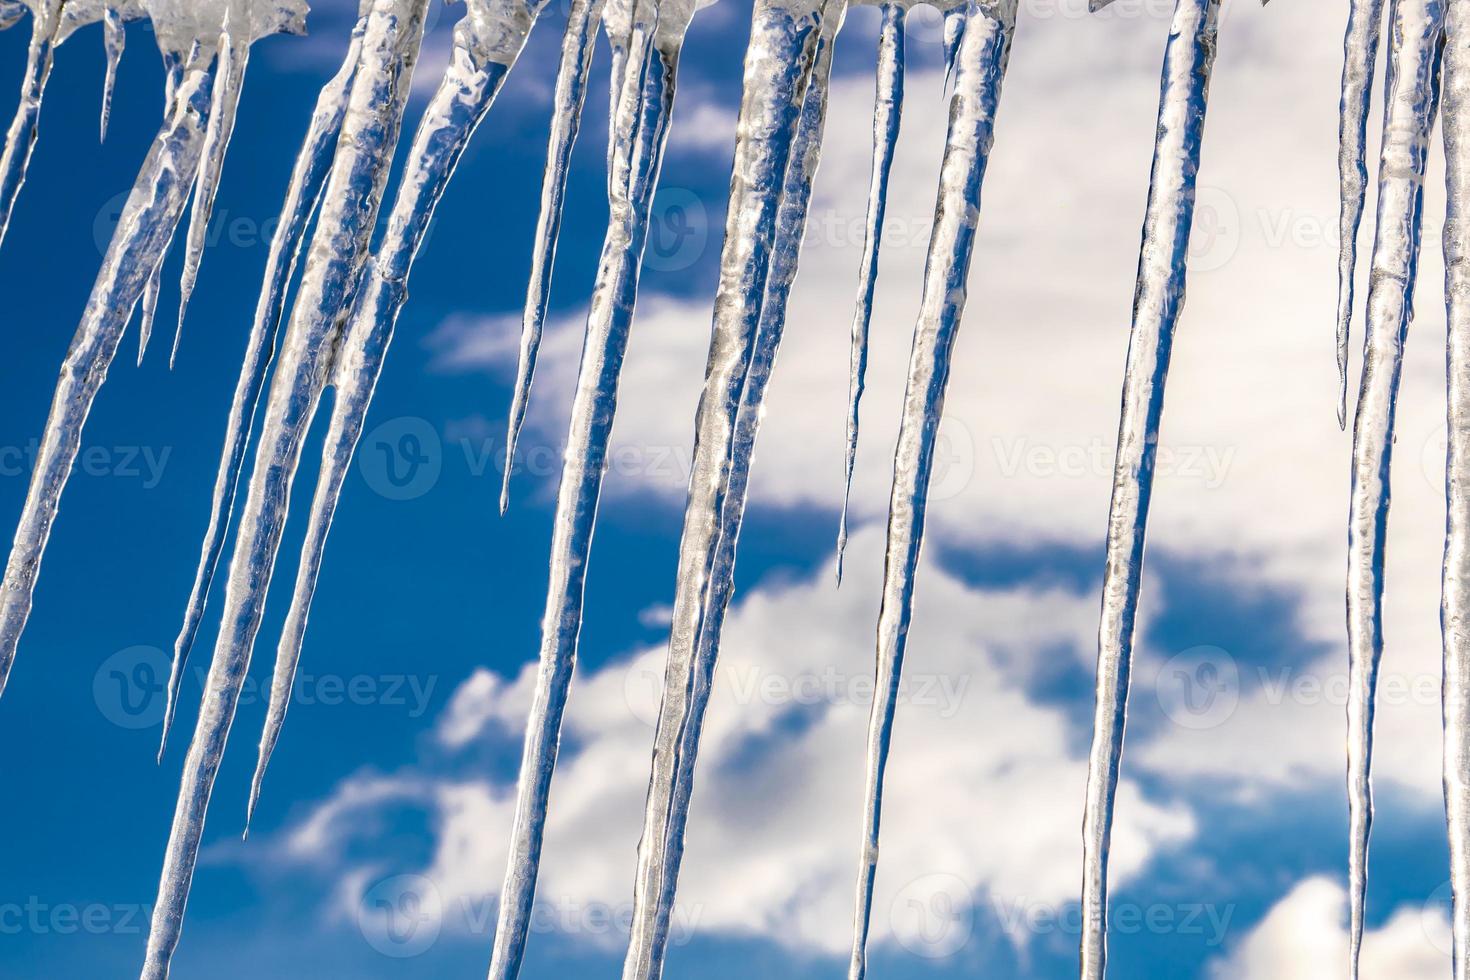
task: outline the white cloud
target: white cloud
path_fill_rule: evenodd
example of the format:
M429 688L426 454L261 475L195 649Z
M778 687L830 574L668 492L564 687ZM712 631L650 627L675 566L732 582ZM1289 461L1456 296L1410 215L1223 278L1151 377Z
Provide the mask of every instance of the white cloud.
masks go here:
M1212 980L1298 980L1308 977L1347 976L1346 894L1341 885L1323 877L1312 877L1297 884L1229 955L1212 963L1209 974ZM1379 928L1366 932L1360 962L1362 976L1392 977L1396 980L1436 980L1450 972L1450 926L1444 910L1436 906L1420 907L1402 906Z
M1345 670L1343 592L1350 439L1334 426L1335 142L1340 45L1314 6L1236 4L1226 19L1211 97L1189 299L1175 348L1150 533L1150 552L1191 560L1239 588L1283 590L1295 599L1296 632L1321 656L1295 671L1330 683ZM947 443L930 510L931 534L951 544L1097 547L1104 534L1121 379L1158 92L1158 64L1169 4L1143 3L1103 18L1080 19L1066 6L1033 4L1021 17L990 167L964 327L958 340L944 426ZM870 157L869 130L872 78L843 77L834 84L828 139L783 352L772 383L751 490L753 506L839 505L848 340ZM1436 170L1428 183L1421 311L1407 350L1389 548L1384 671L1414 684L1439 674L1437 595L1442 532L1443 316L1433 297L1443 276L1436 243L1444 193ZM880 523L886 511L893 445L946 119L938 74L911 75L891 196L852 509L860 522ZM1226 727L1152 747L1131 760L1168 772L1198 771L1245 781L1338 780L1343 721L1337 705L1269 700L1252 684ZM615 442L635 459L659 446L686 458L706 353L710 304L648 294L642 300L624 372ZM1377 778L1428 799L1437 795L1437 703L1405 698L1378 712ZM530 423L546 439L560 442L580 347L580 316L553 325ZM608 477L608 496L657 492L679 507L687 484L681 467L633 466ZM497 318L480 330L456 326L465 360L509 358L512 346Z
M838 591L825 565L807 580L756 589L731 609L715 694L708 712L681 890L679 919L683 928L766 937L783 945L842 955L849 927L862 790L864 738L872 677L871 635L881 540L871 529L854 538L851 578ZM928 566L911 646L886 797L875 941L922 942L908 902L942 892L960 901L1064 905L1075 899L1080 846L1077 821L1086 768L1059 709L1031 703L1004 665L1027 650L1046 649L1083 660L1090 656L1095 613L1093 595L1052 588L977 589ZM628 906L664 648L649 648L577 677L566 717L538 894L547 907L594 903L616 910ZM436 818L434 857L423 869L448 910L482 909L501 881L514 786L465 777L451 764L452 775L431 777L419 766L396 778L372 775L347 782L285 835L288 841L353 840L363 816L409 793L427 805ZM460 686L436 726L441 746L518 745L536 668L529 665L510 683L481 670ZM1148 799L1131 780L1122 786L1113 871L1118 883L1135 878L1159 849L1180 846L1194 835L1194 817L1179 803ZM349 867L342 899L351 905L373 884L373 875ZM303 848L275 852L288 863L303 860ZM617 942L617 936L598 932L589 939ZM399 795L384 789L401 778Z

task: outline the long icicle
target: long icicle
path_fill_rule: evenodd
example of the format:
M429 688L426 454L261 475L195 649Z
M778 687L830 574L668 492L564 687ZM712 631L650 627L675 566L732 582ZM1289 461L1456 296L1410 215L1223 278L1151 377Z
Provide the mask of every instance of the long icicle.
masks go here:
M506 456L499 508L503 515L509 505L510 483L519 436L524 421L549 302L552 277L572 152L578 135L600 18L604 4L603 0L572 0L556 79L551 130L523 322L515 383L507 430Z
M864 389L868 354L868 338L877 279L881 240L889 178L900 129L905 74L904 27L906 10L900 3L889 2L882 7L873 126L874 146L863 253L859 277L858 302L851 329L850 380L846 435L844 490L837 545L836 578L841 583L845 550L848 538L848 510L859 436L859 410Z
M1423 182L1438 100L1444 17L1443 0L1393 0L1376 231L1370 273L1363 374L1354 426L1351 502L1348 535L1347 607L1349 662L1348 737L1350 976L1356 978L1365 917L1368 846L1373 814L1371 771L1375 688L1383 643L1382 616L1384 549L1389 505L1390 458L1404 343L1412 316L1412 297L1421 236Z
M841 22L845 0L756 0L746 58L742 101L705 387L698 407L689 494L680 548L674 612L635 882L632 930L623 973L624 980L656 980L662 969L657 933L665 893L665 873L678 759L689 719L695 655L705 616L706 588L715 554L730 476L736 422L750 367L764 300L788 165L824 30Z
M320 204L322 192L343 125L349 93L357 71L367 19L365 6L351 35L348 50L338 73L322 88L294 168L271 244L242 368L233 397L213 493L209 520L182 627L175 641L159 750L161 760L175 714L184 667L196 640L213 580L220 560L242 470L248 438L283 312L287 289L299 262L306 226Z
M169 962L178 942L208 804L248 667L285 522L290 493L307 428L322 394L332 337L360 281L398 136L405 104L424 29L427 0L374 0L363 40L362 53L303 276L272 381L255 460L229 570L222 621L193 738L188 751L151 924L142 980L167 980Z
M1446 483L1447 526L1443 567L1442 615L1443 649L1443 777L1453 899L1452 914L1453 980L1470 980L1470 210L1470 61L1470 0L1448 0L1443 61L1444 134L1447 180L1447 214L1443 240L1446 271L1447 335L1447 427L1448 437Z
M558 495L536 687L524 744L511 840L489 975L492 980L512 980L519 972L530 922L561 724L575 666L586 575L608 445L616 411L619 376L631 328L651 206L656 191L674 103L679 52L695 6L685 0L634 0L629 13L631 25L618 107L610 124L615 132L613 166L610 176L610 220L592 298Z
M63 364L0 591L0 693L4 690L30 610L36 578L63 490L78 451L85 421L114 357L128 319L184 210L191 177L199 162L209 110L212 51L197 45L188 60L170 111L145 160L120 217L76 333Z
M923 536L927 496L948 380L953 344L962 319L981 203L981 194L1016 18L1016 0L991 4L972 3L957 57L949 127L919 315L916 325L894 466L882 594L878 624L874 698L867 733L866 791L849 978L859 980L866 974L866 950L876 876L884 778L889 755Z
M152 334L161 290L162 267L167 258L168 247L167 243L159 256L158 261L148 279L142 296L138 342L137 366L141 366ZM176 91L182 79L183 61L181 56L173 52L164 52L165 80L165 107L171 105Z
M784 333L787 305L797 272L814 181L820 160L826 115L833 46L839 24L835 20L827 22L803 105L776 226L776 238L756 342L735 425L729 486L720 518L719 538L712 566L692 675L689 715L676 757L663 881L655 922L652 963L662 964L673 915L703 720L712 691L725 613L733 595L735 562L746 503L750 470L764 410L764 398Z
M219 38L217 75L210 121L193 200L180 285L179 317L169 361L170 369L175 365L187 308L195 286L222 173L224 160L233 131L249 55L250 41L245 0L231 0L223 30Z
M1106 971L1108 855L1125 726L1128 689L1148 513L1170 353L1185 294L1187 256L1208 93L1218 38L1219 0L1178 0L1165 53L1154 157L1144 224L1123 390L1106 547L1106 564L1100 618L1094 730L1089 762L1083 832L1081 975L1084 980L1101 980Z
M105 141L109 124L118 68L126 44L126 36L122 13L115 4L109 3L105 8L103 18L106 63L103 94L100 115L99 139Z
M247 828L253 814L270 757L278 740L289 704L309 611L320 572L325 542L399 314L407 298L407 278L438 204L470 140L493 103L521 51L530 28L544 3L511 4L496 13L502 20L493 30L477 29L468 18L458 24L451 61L418 126L378 258L369 265L330 373L336 392L290 606L278 647L268 710L247 810Z
M1344 64L1342 73L1339 130L1340 218L1338 313L1336 344L1339 379L1338 421L1340 428L1346 428L1350 328L1354 302L1357 237L1365 205L1368 176L1365 159L1372 84L1380 42L1384 0L1351 0L1344 44Z
M38 124L43 98L52 67L64 0L41 0L32 8L32 30L18 107L7 133L5 146L0 158L0 244L4 239L15 204L26 177L27 170L38 135Z

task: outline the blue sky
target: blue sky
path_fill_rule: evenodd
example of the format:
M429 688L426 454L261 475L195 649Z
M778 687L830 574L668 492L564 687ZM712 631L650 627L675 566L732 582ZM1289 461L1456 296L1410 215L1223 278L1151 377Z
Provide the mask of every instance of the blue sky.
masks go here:
M602 55L574 168L545 351L511 512L497 516L498 470L562 15L550 10L451 185L423 255L330 541L294 701L248 844L238 842L264 699L247 689L215 794L175 975L361 978L475 976L485 968L542 601L560 442L605 215ZM1171 383L1118 830L1113 964L1122 976L1281 978L1337 974L1343 946L1342 574L1348 443L1332 420L1337 5L1311 0L1272 8L1228 4L1207 136L1190 294ZM1078 837L1109 470L1168 4L1144 0L1086 19L1074 3L1024 4L997 131L964 330L957 354L890 784L873 958L874 976L1052 978L1075 973ZM0 811L0 976L90 978L136 971L209 644L195 652L170 753L155 766L162 665L187 597L230 397L276 209L317 88L337 67L355 3L318 0L308 36L258 44L176 370L165 363L179 258L170 261L156 346L136 369L131 334L95 407L40 578L36 605L0 710L7 804ZM829 137L783 359L774 377L693 819L670 976L842 977L890 456L943 130L935 19L916 11L910 33L910 92L890 209L847 582L831 587L850 320L867 175L875 11L856 9L840 36ZM524 977L611 976L618 970L683 502L684 472L709 325L749 4L726 0L693 22L588 583L585 627L550 828L538 917ZM1420 313L1408 351L1397 463L1366 971L1415 978L1448 973L1442 925L1446 858L1437 782L1439 473L1443 407L1439 155L1430 182ZM60 49L34 163L0 259L8 355L0 360L0 515L17 515L54 380L125 191L157 126L163 83L151 35L132 26L108 141L95 142L102 59L95 27ZM426 47L411 118L434 83L458 7L442 10ZM21 73L26 25L0 36L0 86ZM251 677L262 684L285 605L277 587ZM387 934L376 911L408 895L427 916ZM415 437L426 460L405 486L396 452ZM300 521L288 526L280 582L299 549Z

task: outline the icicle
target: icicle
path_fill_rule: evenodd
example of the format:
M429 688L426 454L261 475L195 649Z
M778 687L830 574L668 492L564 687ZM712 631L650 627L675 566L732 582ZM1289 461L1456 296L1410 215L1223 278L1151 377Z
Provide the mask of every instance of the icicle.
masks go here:
M0 0L0 32L16 25L26 15L27 7L19 0Z
M956 77L934 226L928 255L921 310L916 325L895 460L881 606L878 623L876 686L867 735L866 793L849 978L859 980L866 972L866 950L877 865L883 782L888 760L911 613L914 584L922 544L927 494L949 373L952 347L961 322L981 200L981 193L1016 17L1016 0L991 5L972 4L968 24L956 58Z
M602 17L603 29L608 41L610 56L608 91L609 95L609 117L607 156L607 175L609 183L609 195L614 194L611 185L614 175L614 159L616 154L618 133L613 122L617 118L633 29L633 12L637 0L618 0L612 3L604 3Z
M199 169L190 218L180 289L179 318L169 362L171 370L175 364L187 308L196 283L225 157L232 134L249 55L250 40L244 0L230 0L224 28L219 37L214 99L202 162Z
M166 245L146 283L142 299L142 308L140 319L137 365L141 366L151 337L160 295L162 268L168 253L168 245ZM183 65L182 58L176 53L164 52L165 76L165 106L170 106L182 78Z
M712 562L690 686L688 717L677 751L670 804L667 850L662 875L662 890L655 912L651 962L662 964L675 901L704 714L712 691L725 613L734 592L735 561L746 503L749 475L762 417L766 389L783 339L787 304L797 271L814 180L820 159L825 122L833 43L840 24L830 20L819 45L811 79L804 99L777 219L775 244L751 362L736 419L728 490L719 520L718 539Z
M945 63L945 91L948 92L953 81L955 61L964 33L969 13L968 4L963 1L943 12L943 44Z
M631 7L613 12L624 0L618 0L608 8L611 17L626 15L630 24L621 97L611 124L615 149L609 181L609 223L591 303L558 496L537 684L524 743L512 836L489 975L492 980L509 980L519 972L529 926L552 775L556 760L560 726L575 665L585 579L609 439L616 410L619 375L633 319L640 267L674 102L679 52L695 6L686 0L633 0Z
M104 10L104 39L106 58L105 80L100 118L100 140L105 141L108 128L118 66L126 44L126 35L121 12L115 5L109 4Z
M1337 334L1337 357L1340 382L1337 414L1340 428L1345 428L1348 382L1349 338L1354 298L1357 236L1365 204L1368 175L1365 163L1367 131L1374 69L1379 47L1384 4L1382 0L1351 0L1344 44L1344 65L1342 74L1339 131L1340 214L1339 279Z
M1448 331L1447 356L1447 420L1448 442L1446 486L1447 526L1443 570L1442 613L1443 649L1443 773L1452 887L1453 978L1470 980L1470 211L1470 46L1470 1L1452 0L1447 5L1443 61L1444 127L1448 206L1444 237Z
M858 303L852 326L849 403L847 419L844 492L837 546L836 578L840 586L848 531L848 508L859 434L859 406L863 394L868 352L868 337L877 278L882 229L886 208L888 181L900 128L904 80L904 27L905 9L900 3L885 3L882 9L874 116L874 146L863 255L860 270ZM951 22L946 14L946 56L948 64L952 64L948 33Z
M25 179L29 163L38 135L38 122L44 94L51 71L64 0L39 0L33 8L32 30L19 104L7 134L5 147L0 159L0 244L3 242L15 203Z
M1447 5L1443 61L1444 127L1448 206L1444 237L1448 326L1447 359L1447 420L1448 442L1446 484L1447 527L1443 568L1442 615L1443 647L1443 773L1452 887L1453 978L1470 980L1470 211L1470 46L1470 1L1452 0Z
M407 278L437 206L466 146L491 106L520 53L532 24L544 5L540 0L531 4L513 3L490 10L495 23L475 24L472 16L458 24L451 60L416 132L377 261L371 263L355 303L331 373L336 393L290 607L278 648L269 707L247 812L247 825L257 802L264 774L284 722L330 525L399 314L407 298Z
M552 271L555 257L572 152L578 133L603 0L573 0L563 41L554 97L553 116L525 309L515 385L508 425L506 456L499 509L503 515L508 507L510 482L519 435L524 420L550 295Z
M218 566L242 468L247 440L283 311L287 287L297 268L307 223L317 208L343 125L350 89L358 67L367 20L365 1L340 70L322 89L293 171L279 221L274 232L241 373L236 386L211 502L210 517L181 631L175 641L159 755L161 759L174 718L183 669L197 636L212 582Z
M1095 715L1083 828L1084 864L1082 904L1081 976L1086 980L1101 980L1106 971L1107 867L1115 796L1118 783L1147 515L1162 414L1164 389L1173 337L1184 299L1187 256L1208 91L1218 33L1219 0L1178 0L1165 53L1151 185L1146 212L1126 369L1108 529L1097 670Z
M673 891L670 830L683 816L675 811L682 757L692 766L701 718L694 717L696 656L706 621L707 586L716 557L730 483L738 415L751 365L772 266L778 219L785 197L785 178L799 131L801 111L825 40L828 45L846 10L844 1L756 0L746 58L745 80L705 389L697 414L695 447L680 555L674 614L634 891L634 915L623 977L627 980L652 980L662 973L661 923L667 922L666 901ZM708 637L711 655L718 648L714 635Z
M291 488L306 431L324 388L333 334L360 280L394 150L423 32L427 0L374 0L362 44L362 52L301 284L272 381L253 470L231 560L222 621L194 735L189 748L150 929L142 980L164 980L178 940L208 803L248 667L286 517Z
M1412 298L1421 232L1423 179L1437 106L1445 8L1441 0L1395 0L1393 6L1378 196L1377 226L1371 264L1363 374L1354 427L1347 589L1349 656L1348 742L1350 953L1350 975L1356 978L1366 899L1368 844L1373 812L1370 781L1375 689L1382 643L1383 544L1388 518L1390 461L1397 391L1401 373L1403 346L1412 316Z
M173 105L128 197L61 372L0 592L0 693L4 688L29 613L36 576L66 480L80 445L82 429L120 341L123 330L181 215L188 193L187 178L197 166L209 110L212 52L196 46L188 59Z

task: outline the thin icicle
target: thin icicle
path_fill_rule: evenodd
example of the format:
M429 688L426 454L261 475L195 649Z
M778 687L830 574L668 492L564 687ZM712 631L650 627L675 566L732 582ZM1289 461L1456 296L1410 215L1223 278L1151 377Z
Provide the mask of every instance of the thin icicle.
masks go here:
M45 90L51 71L64 0L38 0L32 8L32 30L18 108L7 133L5 146L0 158L0 243L3 243L16 200L23 185L38 133L38 122Z
M83 426L116 352L124 328L183 211L189 189L189 178L197 167L209 110L212 52L197 46L185 64L184 75L165 123L150 150L122 212L83 315L61 371L0 592L0 688L3 692L30 609L40 562L72 464L79 449Z
M152 333L160 295L162 268L169 250L167 244L144 288L140 320L137 365L141 367ZM166 51L163 56L165 67L165 106L170 106L182 78L183 60L178 54Z
M195 642L220 557L243 465L246 445L281 319L288 285L297 269L307 224L318 205L343 125L350 89L358 67L367 20L367 4L365 0L340 70L321 90L297 159L272 241L242 368L234 394L212 497L210 516L181 631L175 640L159 754L161 759L174 718L183 670Z
M466 146L491 106L514 65L543 2L528 4L512 1L491 10L495 22L476 25L468 17L457 26L451 60L417 130L377 260L369 264L330 373L336 394L287 619L278 646L271 695L247 812L247 827L255 807L268 763L280 734L289 703L309 612L332 520L399 313L407 298L407 279L434 213Z
M1115 798L1121 761L1129 681L1148 512L1170 352L1185 293L1186 265L1209 84L1217 44L1219 0L1178 0L1165 53L1155 148L1132 317L1109 517L1099 639L1094 730L1089 764L1083 832L1081 975L1085 980L1101 980L1106 970L1107 914L1107 868Z
M948 91L953 79L956 58L963 36L969 14L968 4L962 0L958 4L945 11L943 15L943 45L945 64L945 90Z
M1441 0L1396 0L1393 4L1378 194L1377 225L1371 263L1363 373L1354 427L1347 591L1349 656L1348 743L1350 954L1350 976L1356 978L1366 903L1368 845L1373 813L1370 776L1373 741L1374 696L1382 644L1383 550L1388 518L1390 466L1396 400L1402 365L1403 346L1412 317L1412 298L1421 234L1423 181L1438 100L1445 6Z
M1337 358L1340 382L1337 414L1340 428L1345 428L1348 384L1349 340L1354 298L1358 232L1365 205L1368 176L1365 162L1367 134L1374 69L1379 48L1384 5L1383 0L1351 0L1344 44L1344 64L1342 73L1339 132L1340 220L1339 279L1337 329Z
M126 34L121 11L114 5L108 3L104 13L104 41L106 60L104 86L100 116L100 140L105 141L109 123L118 67L123 53L126 41Z
M672 883L665 881L680 759L697 741L697 721L691 717L696 652L703 632L707 586L719 541L731 472L737 417L750 370L769 277L787 171L799 130L800 117L824 35L830 41L846 10L844 0L756 0L747 52L736 149L705 386L698 409L689 494L680 549L674 613L635 883L633 920L623 980L654 980L662 971L662 946L658 937Z
M1448 439L1446 485L1447 525L1443 569L1442 615L1443 649L1443 776L1453 898L1452 916L1453 980L1470 980L1470 209L1470 69L1470 0L1448 0L1443 61L1444 132L1448 204L1443 243L1445 257L1448 328L1447 355L1447 423Z
M868 338L877 279L881 239L889 177L900 128L904 86L904 25L906 10L900 3L885 3L882 8L873 126L874 144L863 253L859 278L858 302L851 329L850 381L846 436L844 491L837 546L836 579L841 584L845 549L848 538L848 509L859 435L859 410L864 389L868 352ZM947 61L952 59L946 47Z
M181 279L178 323L169 361L171 370L176 361L187 308L195 287L228 146L232 135L249 56L250 45L245 0L231 0L217 47L218 60L214 98L202 161L194 194Z
M299 261L306 225L319 206L322 191L341 131L351 85L357 69L366 22L366 5L353 31L342 67L322 89L295 166L272 242L240 377L237 382L212 498L210 518L183 625L175 643L160 750L161 757L175 712L182 671L194 644L223 547L223 541L239 481L250 425L258 404L285 301L286 290Z
M499 509L504 515L509 503L510 482L520 431L523 425L550 296L550 288L572 151L578 135L603 0L573 0L563 41L554 97L552 123L528 288L513 397L508 424L506 456Z
M609 439L616 410L619 376L633 320L641 262L673 109L679 53L695 7L691 0L633 0L629 9L614 11L624 0L609 6L610 17L626 17L630 26L621 96L612 121L614 156L609 181L609 223L592 298L557 501L537 682L523 749L515 815L489 976L493 980L510 980L518 974L527 938L561 724L576 660L584 587Z
M771 265L751 362L736 419L728 490L719 520L719 537L711 566L691 680L688 716L676 757L662 885L654 922L651 962L661 969L674 908L703 721L712 690L725 614L734 592L735 564L755 446L764 410L764 397L783 337L788 299L796 277L813 186L821 156L833 49L839 22L829 21L821 41L802 109L778 215Z
M20 9L29 8L32 14L32 33L18 107L7 134L5 148L0 157L0 243L4 239L15 204L23 184L38 135L38 125L44 94L51 72L55 49L80 28L107 18L109 61L111 66L113 30L120 36L122 21L142 16L138 0L123 0L105 8L99 3L69 2L65 0L28 0ZM15 21L17 7L7 4L0 12L0 25L10 27Z
M303 276L272 381L247 496L241 515L225 595L222 622L184 770L151 924L142 980L164 980L179 937L207 809L260 623L305 434L326 382L333 337L360 281L400 128L403 111L423 33L427 0L374 0L363 40L361 56Z
M849 978L860 980L866 973L866 951L877 866L884 778L889 756L916 577L923 540L927 496L950 368L951 353L963 314L981 202L981 193L1016 20L1016 1L972 5L957 57L948 133L919 314L916 324L894 465L882 593L877 632L876 686L867 735L866 789Z

